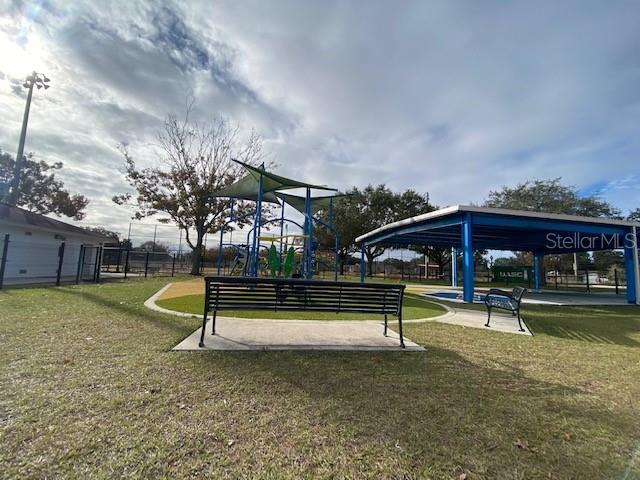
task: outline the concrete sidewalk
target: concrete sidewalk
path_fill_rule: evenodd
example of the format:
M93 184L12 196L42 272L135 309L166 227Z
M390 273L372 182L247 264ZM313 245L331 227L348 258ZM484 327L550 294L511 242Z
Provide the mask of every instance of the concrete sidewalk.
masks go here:
M522 321L523 333L519 330L517 318L509 314L496 313L492 313L491 318L490 327L486 327L487 313L482 311L456 309L448 314L432 319L436 322L481 329L506 333L533 336L524 320Z
M217 316L216 335L211 335L211 319L207 323L204 348L199 347L200 328L173 348L173 350L191 351L204 350L304 350L327 351L424 351L424 348L405 338L406 349L400 347L398 333L388 329L388 337L383 336L383 324L377 321L335 321L248 319Z

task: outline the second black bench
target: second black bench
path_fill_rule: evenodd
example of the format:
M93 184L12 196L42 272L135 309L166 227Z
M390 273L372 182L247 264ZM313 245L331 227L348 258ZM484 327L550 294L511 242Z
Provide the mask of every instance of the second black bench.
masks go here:
M490 327L491 310L494 308L509 311L515 316L517 316L520 331L523 332L525 331L521 324L520 309L522 298L527 290L522 287L515 287L512 292L508 292L498 289L493 288L486 294L484 303L487 308L488 315L486 327Z

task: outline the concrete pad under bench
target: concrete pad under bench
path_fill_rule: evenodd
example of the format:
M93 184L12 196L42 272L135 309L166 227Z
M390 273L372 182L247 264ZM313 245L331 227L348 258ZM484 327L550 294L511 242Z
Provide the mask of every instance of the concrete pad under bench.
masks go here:
M492 313L491 318L490 327L485 326L487 319L487 313L482 311L457 309L450 315L446 315L433 319L437 322L475 328L479 328L506 333L533 336L523 318L522 325L524 331L519 330L518 322L516 317L508 314Z
M199 347L201 328L198 329L172 349L178 351L219 350L304 350L327 351L424 351L425 349L404 337L406 348L400 348L398 333L388 329L388 337L383 336L383 325L376 321L335 321L250 319L218 316L216 323L216 335L211 335L211 319L207 322L204 348Z

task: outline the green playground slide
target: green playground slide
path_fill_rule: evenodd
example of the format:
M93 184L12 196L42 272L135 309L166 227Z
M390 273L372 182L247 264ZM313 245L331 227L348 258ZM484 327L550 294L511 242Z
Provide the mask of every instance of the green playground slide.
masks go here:
M285 278L290 278L292 274L294 269L295 257L295 252L293 247L290 247L287 252L284 263L283 272Z
M278 254L276 247L272 244L269 250L268 261L268 266L272 277L277 277L281 266L280 256Z

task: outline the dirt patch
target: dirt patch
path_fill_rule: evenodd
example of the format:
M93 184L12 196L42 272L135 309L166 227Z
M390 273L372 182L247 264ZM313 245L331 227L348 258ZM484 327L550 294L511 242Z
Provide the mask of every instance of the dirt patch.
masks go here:
M200 278L197 279L174 283L166 290L162 294L159 298L159 300L167 299L189 295L204 294L204 279Z

